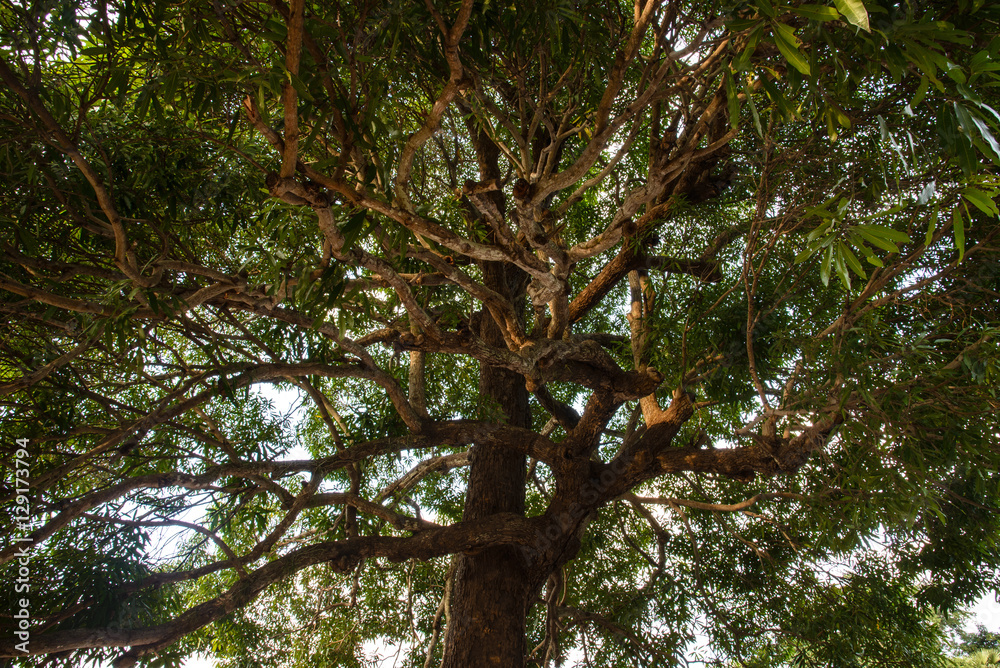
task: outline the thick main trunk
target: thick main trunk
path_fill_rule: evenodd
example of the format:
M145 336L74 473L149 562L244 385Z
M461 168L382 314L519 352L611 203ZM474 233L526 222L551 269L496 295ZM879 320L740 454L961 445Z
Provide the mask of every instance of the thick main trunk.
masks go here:
M443 668L467 668L475 666L523 667L525 654L525 621L529 600L533 595L522 550L512 547L500 547L460 556L456 569L449 624L446 632ZM498 443L477 443L473 446L464 518L472 521L500 512L523 513L525 496L525 458ZM528 396L522 376L504 369L485 366L480 371L480 395L488 406L498 407L509 424L527 428L531 426ZM517 280L512 267L489 263L484 269L484 279L489 287L510 297L511 283ZM502 335L488 313L484 311L480 335L491 345L504 346Z

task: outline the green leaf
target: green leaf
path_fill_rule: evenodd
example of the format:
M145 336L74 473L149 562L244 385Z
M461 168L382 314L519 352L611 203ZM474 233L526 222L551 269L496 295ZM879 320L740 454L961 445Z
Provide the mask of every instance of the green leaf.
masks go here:
M828 234L835 221L831 219L825 222L807 235L807 241L812 242L819 238Z
M845 260L848 251L846 245L842 242L838 242L834 256L836 271L842 283L847 290L851 290L851 282L847 267Z
M777 14L776 10L769 0L753 0L762 13L769 18L774 18Z
M755 129L759 137L763 137L764 135L759 113L753 100L752 94L749 86L745 84L745 91L747 98L748 105L751 111Z
M785 96L770 78L765 76L761 78L761 82L768 96L778 108L783 119L794 119L797 115L794 108L790 106Z
M880 113L877 117L877 119L879 126L881 140L885 142L889 141L891 137L891 134L888 129L887 123L884 117Z
M982 98L965 84L959 84L955 87L965 99L974 103L977 105L982 105Z
M799 264L803 262L813 255L816 250L811 248L806 248L806 249L797 254L793 261L793 264Z
M833 0L838 11L846 18L848 22L858 27L867 32L870 32L870 27L868 13L862 0Z
M852 126L852 122L845 112L836 104L831 102L829 106L838 124L842 127L848 129Z
M973 187L969 187L961 191L964 199L970 202L980 210L988 215L995 217L1000 214L996 202L988 195L982 191Z
M952 103L954 114L948 113L947 106L943 106L940 113L938 131L946 148L958 158L958 162L966 175L972 175L977 170L978 160L972 144L972 130L975 126L967 109L958 103Z
M821 280L824 286L829 286L830 271L833 260L833 251L834 247L831 243L827 248L820 266L820 274Z
M833 202L832 198L822 205L815 207L811 207L805 210L805 214L808 216L814 215L821 218L828 219L832 219L836 217L836 215L825 208L823 208Z
M730 122L730 127L735 130L738 127L740 118L740 105L738 97L738 92L735 81L735 73L731 71L727 71L725 76L728 110Z
M729 18L726 23L728 28L731 32L741 32L745 30L748 30L757 25L759 18Z
M342 231L345 239L344 250L351 248L361 233L366 220L367 210L364 209L351 215L347 222L342 227Z
M815 4L804 4L792 9L793 12L808 19L823 22L839 19L840 14L833 8Z
M800 41L795 35L792 27L776 21L773 25L775 42L779 50L788 62L797 70L805 75L811 75L809 64L804 55L798 48Z
M841 243L843 255L847 265L849 268L862 278L867 278L866 274L859 260L850 248L850 247L845 244Z
M923 75L919 84L916 92L910 104L911 107L916 107L922 102L929 88L929 78L925 75Z
M956 207L953 211L953 226L955 245L956 248L959 252L959 263L961 263L964 257L965 243L964 222L959 207Z
M956 142L957 155L960 166L965 174L970 175L975 174L978 161L975 153L973 149L973 145L970 139L964 136L959 136Z
M908 243L912 241L907 234L883 226L867 225L857 225L852 228L863 234L875 235L884 239L898 243Z
M755 21L756 25L747 37L745 46L738 57L733 62L733 69L738 72L746 71L749 67L750 60L754 53L757 45L763 34L765 25L762 21Z
M987 125L987 124L974 115L970 114L970 118L974 126L988 146L992 154L992 158L994 162L1000 162L1000 146Z
M867 241L873 245L884 250L894 253L898 253L899 249L895 244L878 235L862 230L857 230L860 235Z
M165 103L172 103L175 97L178 84L179 84L179 76L177 72L174 72L163 78L161 85L161 95Z
M939 205L936 203L929 218L928 227L925 237L924 245L929 247L933 240L933 237L939 214Z
M310 102L315 102L315 98L313 97L305 83L295 74L286 70L287 75L291 84L300 97L301 98Z
M323 122L315 123L313 128L303 144L302 151L308 151L311 146L320 132L325 126L325 118Z
M954 101L953 106L954 110L959 123L959 128L966 136L970 136L974 124L968 109L964 106Z

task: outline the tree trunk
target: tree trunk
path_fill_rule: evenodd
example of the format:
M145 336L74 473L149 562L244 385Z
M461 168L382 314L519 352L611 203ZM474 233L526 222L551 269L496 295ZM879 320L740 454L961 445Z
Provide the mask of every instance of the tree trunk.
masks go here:
M513 547L489 548L475 554L459 555L444 650L443 668L467 668L477 666L519 667L524 665L526 614L534 594L528 578L528 566L521 550ZM500 512L524 513L525 495L525 457L500 444L492 443L475 443L472 448L469 481L463 520L472 521ZM480 396L489 409L498 406L507 422L515 426L531 428L531 415L524 380L519 374L507 370L483 365L480 371ZM487 286L510 298L520 279L518 269L498 263L485 263L484 278ZM480 334L488 344L500 347L505 345L499 328L484 308Z

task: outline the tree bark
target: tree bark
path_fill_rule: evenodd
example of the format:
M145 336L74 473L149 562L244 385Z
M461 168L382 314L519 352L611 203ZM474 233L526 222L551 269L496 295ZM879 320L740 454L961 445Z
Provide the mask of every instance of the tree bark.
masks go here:
M523 667L526 654L525 639L525 620L534 592L528 576L529 565L520 549L513 547L498 547L460 556L455 574L449 625L446 632L443 668L467 668L471 666ZM463 519L473 521L501 512L524 513L526 468L524 456L499 443L483 442L472 446L469 480ZM498 406L507 422L514 426L531 428L531 417L527 392L523 377L509 370L483 365L480 370L479 394L489 410ZM486 263L483 268L486 285L514 302L520 270L499 263ZM505 345L499 328L484 308L480 334L488 344L501 347Z

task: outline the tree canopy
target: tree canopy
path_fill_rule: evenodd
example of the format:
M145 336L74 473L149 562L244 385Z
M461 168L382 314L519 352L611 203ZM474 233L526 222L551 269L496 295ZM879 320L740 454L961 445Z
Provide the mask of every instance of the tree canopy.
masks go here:
M31 665L114 661L116 666L174 665L197 650L224 666L373 666L372 649L398 648L401 666L674 666L695 659L726 666L941 666L943 617L1000 588L1000 404L998 393L1000 129L1000 6L980 0L915 3L837 0L830 4L682 0L493 2L60 0L22 3L0 3L0 312L0 426L4 467L3 610L0 655ZM304 409L284 416L261 387L298 392ZM19 609L30 610L30 642L17 637Z

